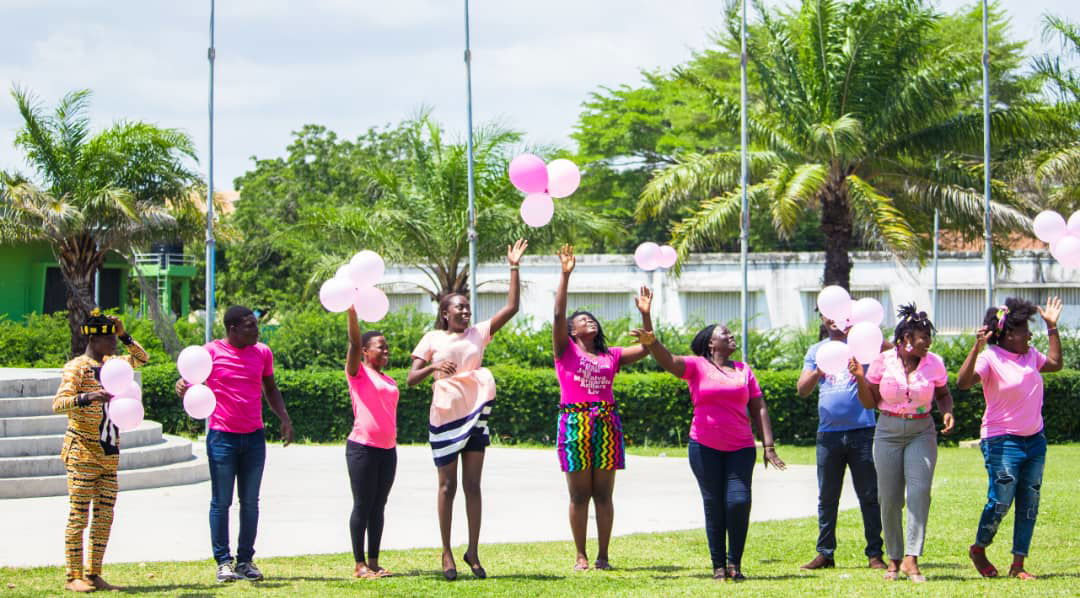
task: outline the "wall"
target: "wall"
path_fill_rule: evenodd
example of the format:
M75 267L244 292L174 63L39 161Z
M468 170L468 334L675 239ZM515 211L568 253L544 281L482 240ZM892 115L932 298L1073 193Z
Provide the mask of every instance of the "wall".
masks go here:
M33 312L41 313L44 302L46 273L48 268L58 266L49 245L42 243L24 244L0 245L0 315L16 321L21 320L25 314ZM104 268L128 270L128 266L121 256L114 254L108 254ZM127 296L127 276L122 274L119 278L121 300Z

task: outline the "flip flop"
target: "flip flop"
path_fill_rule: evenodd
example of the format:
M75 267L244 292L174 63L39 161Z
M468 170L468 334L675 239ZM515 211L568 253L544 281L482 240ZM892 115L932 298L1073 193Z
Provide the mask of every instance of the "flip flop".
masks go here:
M1035 576L1029 573L1021 567L1019 568L1015 567L1011 567L1009 573L1009 577L1016 578L1025 581L1033 581L1037 578Z
M887 581L894 581L898 580L898 571L887 571L884 575L883 579Z

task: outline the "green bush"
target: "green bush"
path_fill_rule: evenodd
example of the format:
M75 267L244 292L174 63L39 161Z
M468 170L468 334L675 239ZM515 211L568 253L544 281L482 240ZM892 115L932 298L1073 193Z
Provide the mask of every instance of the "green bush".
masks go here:
M666 373L620 373L614 384L627 442L634 445L681 445L686 442L692 411L686 383ZM502 442L510 444L524 442L555 443L559 389L553 368L526 369L509 366L492 366L499 392L490 422L491 432ZM279 370L275 376L285 399L298 438L321 442L342 441L352 428L352 414L344 373L340 370ZM798 398L795 392L798 370L762 371L755 373L767 400L775 437L784 443L813 444L817 426L816 397ZM202 432L202 423L188 419L172 389L178 374L172 364L148 366L142 369L143 394L148 418L161 422L169 432L191 435ZM1053 442L1080 440L1080 413L1073 398L1080 389L1080 371L1070 370L1046 376L1046 397L1043 411L1048 439ZM409 389L405 384L406 369L394 369L386 372L398 382L401 393L398 411L399 441L405 443L426 442L430 391L429 381ZM949 437L939 436L942 442L978 437L983 404L980 388L958 392L952 379L957 431ZM276 419L267 407L264 414L270 438L279 436Z

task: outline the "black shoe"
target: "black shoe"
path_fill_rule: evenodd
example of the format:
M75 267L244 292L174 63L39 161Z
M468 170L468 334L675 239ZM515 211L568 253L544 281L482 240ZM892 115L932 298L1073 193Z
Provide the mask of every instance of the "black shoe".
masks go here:
M483 567L477 564L473 564L468 557L468 553L464 553L462 557L463 559L470 568L472 573L476 578L481 579L486 579L487 575Z
M218 583L230 583L238 580L242 578L236 573L232 560L218 564L216 579Z
M264 577L260 570L251 562L238 562L235 571L239 578L251 581L261 581Z

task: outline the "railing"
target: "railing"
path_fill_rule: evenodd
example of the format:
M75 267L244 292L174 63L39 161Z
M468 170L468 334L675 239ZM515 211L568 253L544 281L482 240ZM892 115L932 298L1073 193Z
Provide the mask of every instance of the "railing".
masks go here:
M137 265L166 267L169 266L195 266L195 257L191 255L179 253L145 253L135 252L135 260Z

